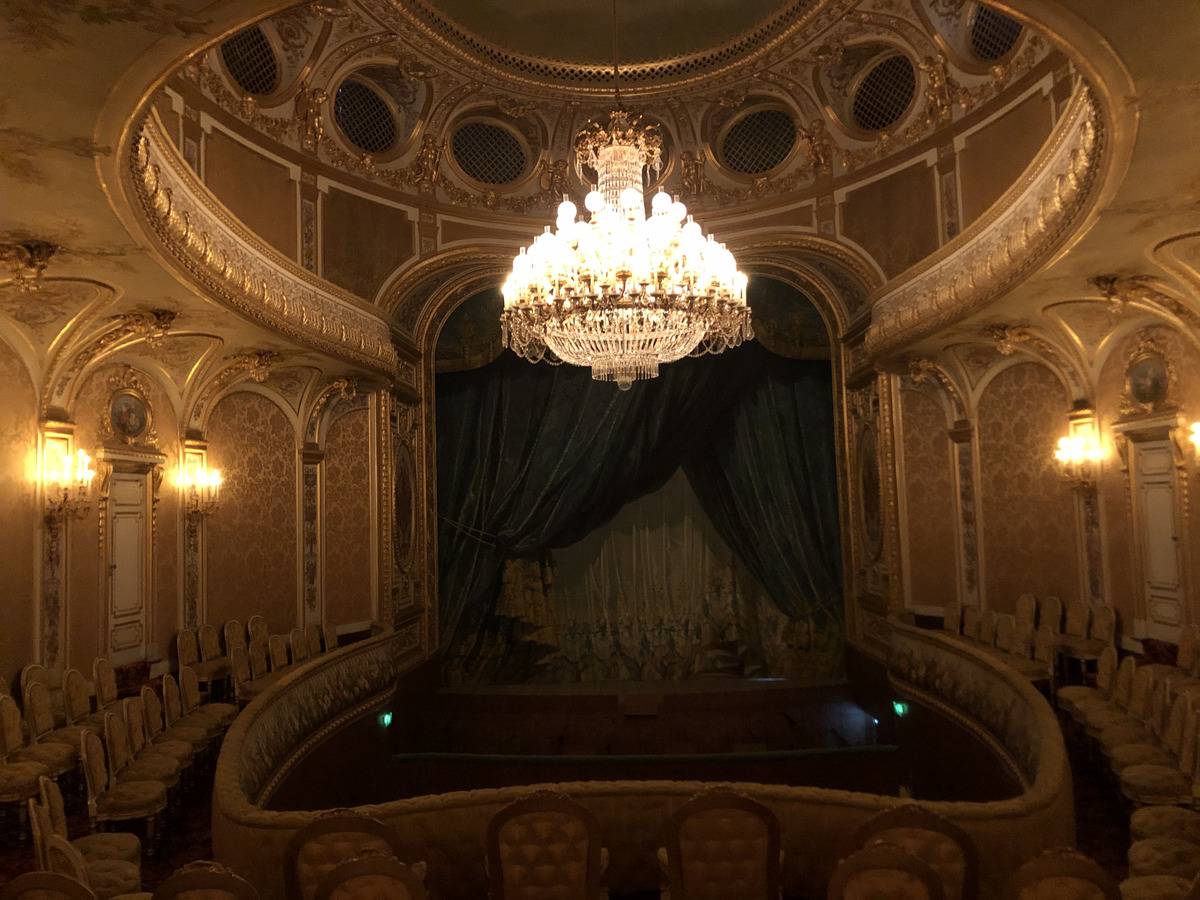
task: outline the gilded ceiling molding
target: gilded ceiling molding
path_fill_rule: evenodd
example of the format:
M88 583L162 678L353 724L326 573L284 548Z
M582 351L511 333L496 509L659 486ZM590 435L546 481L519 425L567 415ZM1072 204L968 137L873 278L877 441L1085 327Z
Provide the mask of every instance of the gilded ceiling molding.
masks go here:
M1090 207L1106 147L1104 123L1091 90L1081 83L1042 154L1023 178L990 210L955 239L874 300L872 324L865 339L868 352L874 359L897 352L901 347L980 310L1034 271L1070 236Z
M1106 274L1091 277L1088 282L1102 290L1109 303L1114 316L1122 316L1131 308L1146 311L1168 323L1193 345L1200 350L1200 315L1194 305L1165 292L1160 286L1160 280L1151 275L1139 274L1124 276ZM1170 266L1164 258L1163 265L1187 283L1192 281L1186 277L1184 266L1178 262ZM1195 238L1198 234L1189 234L1164 243L1155 248L1154 254L1158 257L1163 248L1178 241Z
M306 418L305 433L304 439L307 445L318 446L324 443L328 423L323 415L330 400L336 397L346 400L355 399L358 395L358 378L339 378L328 383L316 394Z
M36 290L40 283L48 262L58 248L55 244L42 240L29 240L13 242L0 242L0 265L9 270L16 285L22 290Z
M391 340L388 324L358 299L327 284L260 241L217 202L178 155L154 116L148 117L136 137L130 161L135 191L149 230L158 237L168 252L209 296L273 330L334 357L395 379L401 375L400 360Z
M266 381L272 365L277 362L279 354L274 351L259 351L238 354L228 357L185 409L184 423L186 436L190 439L203 439L211 413L219 401L239 383L248 379L260 384Z
M1072 391L1074 400L1091 400L1091 390L1086 372L1074 354L1063 348L1029 324L989 324L984 330L992 340L1001 356L1006 357L1022 352L1040 361L1056 372Z
M948 397L955 417L959 420L965 420L967 416L967 405L964 400L963 394L958 385L948 371L936 361L928 358L915 358L908 361L908 378L915 385L920 386L927 385L935 388L936 392Z

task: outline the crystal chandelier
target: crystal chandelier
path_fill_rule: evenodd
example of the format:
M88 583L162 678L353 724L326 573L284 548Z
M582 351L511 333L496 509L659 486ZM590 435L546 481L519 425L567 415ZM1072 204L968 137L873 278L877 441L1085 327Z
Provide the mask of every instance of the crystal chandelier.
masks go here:
M584 201L591 220L576 219L576 205L565 197L559 207L555 230L549 227L527 248L522 248L503 288L504 308L501 319L504 344L533 363L543 359L590 367L594 379L616 382L623 391L635 380L656 377L660 364L703 353L718 353L753 337L746 299L746 278L724 245L704 236L683 205L660 190L652 199L650 217L646 216L642 169L660 170L662 135L620 107L618 86L617 105L606 124L591 121L576 139L576 173L589 165L597 174L597 184Z

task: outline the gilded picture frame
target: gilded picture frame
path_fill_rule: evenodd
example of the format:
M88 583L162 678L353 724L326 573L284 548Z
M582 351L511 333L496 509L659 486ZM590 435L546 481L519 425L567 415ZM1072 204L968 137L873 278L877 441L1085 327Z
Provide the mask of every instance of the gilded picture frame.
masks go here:
M1174 407L1172 397L1175 386L1176 375L1173 366L1161 348L1151 340L1141 340L1128 360L1126 365L1122 413L1129 415L1154 413Z
M152 420L152 411L149 403L144 394L136 388L127 386L120 388L113 393L108 403L108 422L114 435L121 440L133 444L146 436L151 432Z

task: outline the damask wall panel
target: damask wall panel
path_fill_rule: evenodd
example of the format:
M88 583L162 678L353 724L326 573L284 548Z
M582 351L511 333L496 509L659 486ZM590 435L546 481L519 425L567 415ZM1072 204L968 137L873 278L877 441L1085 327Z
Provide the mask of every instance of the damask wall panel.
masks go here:
M99 420L109 396L106 374L111 375L113 370L101 370L87 379L77 395L73 414L75 422L75 445L92 455L97 474L93 490L93 502L85 518L68 522L70 559L66 586L65 623L64 634L67 652L65 664L90 673L93 659L103 653L102 632L103 598L101 580L99 505L95 500L100 478L100 470L95 459L99 436Z
M903 467L902 489L905 495L910 596L909 605L941 606L958 594L955 518L957 510L950 441L947 432L944 412L935 400L918 391L903 391L901 395Z
M323 265L322 275L329 281L365 299L371 300L389 275L414 253L413 225L404 210L371 201L343 191L332 189L321 198Z
M274 403L257 393L237 392L223 399L214 410L207 431L209 459L223 471L221 509L207 521L207 620L217 624L231 617L244 621L255 613L265 616L271 633L285 632L297 624L297 454L295 433L289 421Z
M843 234L863 247L878 263L888 277L895 276L938 249L938 214L935 189L935 170L922 160L913 165L852 191L841 208Z
M339 417L329 429L325 450L325 593L326 619L334 623L360 622L372 618L371 590L371 475L370 412L362 408Z
M287 169L250 150L221 131L214 129L204 140L204 175L207 186L220 201L249 228L290 259L298 260L298 182L292 179Z
M40 518L34 504L33 478L37 443L37 410L33 386L26 368L9 346L0 340L0 395L5 399L0 405L0 545L3 549L3 577L0 581L0 607L3 611L3 625L0 629L0 677L11 686L22 665L32 660L35 652L34 630L36 621L34 599L35 571L35 537Z
M1115 445L1124 438L1114 439L1109 428L1125 416L1122 408L1126 393L1127 371L1141 340L1147 339L1159 348L1177 376L1168 388L1165 404L1177 408L1188 425L1200 417L1200 382L1189 374L1200 370L1200 354L1190 342L1172 328L1152 327L1133 332L1112 347L1102 366L1097 383L1097 417L1108 440L1109 457L1104 461L1100 506L1105 538L1108 581L1106 595L1116 608L1126 635L1131 632L1130 624L1138 612L1142 587L1138 584L1135 562L1136 541L1131 513L1128 478ZM1183 525L1187 564L1192 568L1184 575L1193 586L1200 583L1200 530L1190 526L1191 512L1200 494L1200 479L1196 465L1185 464L1182 475L1177 477L1178 488L1186 490L1186 497L1179 498L1186 515ZM1192 599L1185 621L1200 621L1200 610Z
M1073 494L1057 473L1052 455L1058 438L1066 432L1069 401L1066 389L1050 370L1036 363L1020 363L1001 372L986 387L978 404L977 425L981 489L980 494L985 605L999 612L1014 612L1017 597L1023 592L1060 597L1065 603L1078 598L1081 588Z
M958 155L964 225L968 225L981 216L1021 175L1048 139L1053 123L1053 113L1050 97L1039 91L968 137L964 148Z

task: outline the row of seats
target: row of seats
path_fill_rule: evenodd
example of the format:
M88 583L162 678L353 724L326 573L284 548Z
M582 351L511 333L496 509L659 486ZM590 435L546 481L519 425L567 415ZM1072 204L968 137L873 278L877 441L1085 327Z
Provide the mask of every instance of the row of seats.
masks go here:
M1069 686L1059 689L1056 700L1073 739L1084 741L1090 752L1110 773L1124 800L1134 808L1129 826L1134 840L1128 852L1130 878L1121 887L1128 900L1164 900L1187 895L1190 883L1200 875L1200 812L1193 810L1195 784L1199 775L1200 721L1196 707L1200 700L1200 680L1172 667L1140 666L1132 655L1119 662L1115 648L1105 648L1098 659L1096 686Z
M101 896L89 885L89 873L94 869L60 837L54 835L48 839L52 870L23 873L0 889L0 900L97 900ZM118 895L114 900L226 900L259 900L259 894L250 884L219 863L201 859L179 868L151 893L138 891Z

